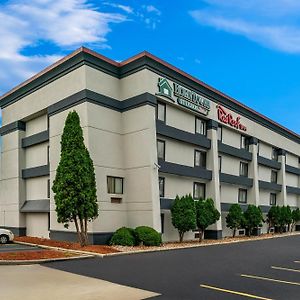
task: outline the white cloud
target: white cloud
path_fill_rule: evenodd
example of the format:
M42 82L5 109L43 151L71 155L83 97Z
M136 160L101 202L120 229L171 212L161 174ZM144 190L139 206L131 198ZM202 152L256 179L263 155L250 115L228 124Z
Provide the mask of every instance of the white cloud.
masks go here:
M159 16L161 15L161 11L152 5L146 5L148 6L143 6L147 12L152 13L153 13Z
M126 12L130 14L134 13L134 9L133 8L129 6L123 5L116 3L105 2L102 4L109 6L116 8L117 8Z
M190 14L198 23L231 33L241 35L266 47L289 53L300 53L300 25L297 19L300 12L300 2L292 0L266 0L262 1L256 0L241 1L229 0L225 1L217 0L205 0L209 7L199 10L191 11Z
M86 0L62 0L58 1L46 0L28 0L18 1L9 1L4 4L0 5L0 18L1 22L0 33L0 91L6 90L16 84L31 76L46 66L52 63L60 58L63 51L67 48L73 48L86 44L92 44L98 47L108 47L106 35L111 31L110 26L111 23L119 23L127 21L127 16L123 14L102 12L97 8L92 5ZM48 43L55 46L58 50L54 53L46 53L43 55L24 54L24 51L32 54L32 49L42 43Z

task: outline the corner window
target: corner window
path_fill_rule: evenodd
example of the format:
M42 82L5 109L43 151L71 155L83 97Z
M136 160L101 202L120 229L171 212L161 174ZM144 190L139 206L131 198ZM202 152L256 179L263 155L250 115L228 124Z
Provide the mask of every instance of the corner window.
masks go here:
M164 197L165 191L165 178L161 177L159 177L159 193L160 197Z
M271 193L270 196L270 204L271 206L275 206L276 204L276 194L275 193Z
M163 122L167 121L166 120L166 104L159 102L158 101L157 108L157 120L159 120Z
M123 178L119 177L117 177L107 176L107 192L110 194L123 194Z
M247 190L245 189L239 189L238 196L238 203L247 203Z
M207 131L206 128L206 121L203 120L199 118L196 118L195 127L195 132L202 135L206 136Z
M245 150L249 151L249 143L250 145L249 140L249 138L247 136L241 135L241 140L240 147L241 149L245 149Z
M222 169L222 156L218 156L218 162L219 166L218 164L219 170L220 173Z
M272 157L271 155L272 160L278 161L278 149L273 147L272 150Z
M194 182L193 197L196 200L205 199L205 184L197 182Z
M165 141L159 140L157 140L157 151L158 159L166 160L165 159Z
M277 174L278 175L277 171L271 170L271 182L273 183L277 183L277 176L278 178Z
M221 141L222 143L222 127L220 126L218 126L217 133L218 141Z
M205 168L206 168L206 152L204 151L199 150L195 150L194 157L194 166Z
M240 176L243 176L248 177L248 163L242 162L240 162Z

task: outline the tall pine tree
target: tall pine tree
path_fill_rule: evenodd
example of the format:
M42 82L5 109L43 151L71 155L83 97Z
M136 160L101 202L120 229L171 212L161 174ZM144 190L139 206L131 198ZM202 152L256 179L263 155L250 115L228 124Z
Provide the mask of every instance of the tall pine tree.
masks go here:
M68 114L65 124L61 140L61 154L60 159L52 189L55 194L54 198L56 206L57 220L59 223L63 223L67 229L70 222L74 222L80 244L83 246L88 244L88 237L87 235L88 223L98 217L98 208L96 192L96 183L93 162L87 149L84 143L82 128L80 126L80 119L78 113L74 111Z

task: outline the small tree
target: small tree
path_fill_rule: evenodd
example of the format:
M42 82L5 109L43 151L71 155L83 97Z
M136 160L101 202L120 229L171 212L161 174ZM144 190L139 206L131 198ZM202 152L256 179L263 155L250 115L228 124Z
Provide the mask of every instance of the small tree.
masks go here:
M230 207L228 214L226 217L226 221L227 227L228 227L233 230L233 237L235 237L237 229L242 227L244 216L243 217L243 212L239 204L232 204Z
M178 194L171 208L172 223L175 228L178 229L179 237L179 241L181 242L183 241L184 233L188 231L193 230L196 228L196 214L194 201L191 195L187 195L183 197L179 198Z
M288 226L288 231L290 230L290 226L293 220L292 217L292 212L290 208L290 206L282 206L280 209L280 218L279 222L280 228L280 233L282 233L285 226Z
M291 231L293 230L296 225L296 223L300 221L300 209L298 208L296 208L296 209L292 211L292 222Z
M267 218L266 222L268 223L268 233L270 232L270 228L279 226L280 214L281 214L279 206L272 206L267 214Z
M54 197L56 206L57 220L59 223L63 223L67 229L70 222L74 222L80 244L83 246L88 244L87 230L88 226L87 224L98 216L98 208L96 192L96 183L93 163L88 151L84 143L82 128L80 126L80 120L77 113L74 111L68 114L65 124L61 140L61 152L60 161L56 171L56 175L52 189L55 194Z
M262 212L260 208L253 205L249 204L247 209L244 213L244 224L246 229L247 227L248 231L248 235L250 236L254 228L257 228L262 226L263 218Z
M204 233L206 228L210 225L214 224L220 218L220 214L218 210L214 207L214 203L213 199L209 198L205 200L200 200L196 202L196 219L197 227L199 231L199 241L201 242L204 237Z

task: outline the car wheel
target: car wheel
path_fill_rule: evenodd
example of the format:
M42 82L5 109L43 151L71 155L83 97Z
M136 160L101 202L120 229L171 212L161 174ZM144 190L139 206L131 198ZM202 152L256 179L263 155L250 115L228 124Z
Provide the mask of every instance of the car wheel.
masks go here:
M0 244L6 244L8 242L9 238L5 235L1 235L0 238Z

